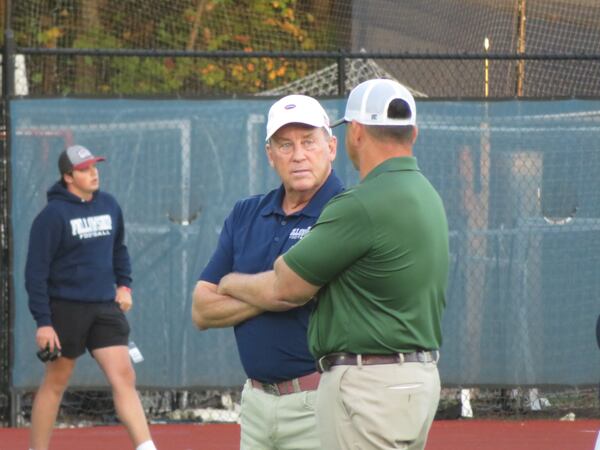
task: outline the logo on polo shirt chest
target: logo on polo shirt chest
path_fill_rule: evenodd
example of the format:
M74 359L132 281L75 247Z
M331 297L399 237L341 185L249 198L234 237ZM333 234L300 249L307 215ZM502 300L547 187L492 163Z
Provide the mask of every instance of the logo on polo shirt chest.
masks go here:
M93 216L82 218L77 218L70 220L70 223L72 232L72 236L77 236L81 239L87 239L97 237L110 235L112 230L112 219L110 215L106 214L103 215Z
M298 240L302 239L310 230L311 228L310 226L306 228L295 228L290 232L289 239L292 240Z

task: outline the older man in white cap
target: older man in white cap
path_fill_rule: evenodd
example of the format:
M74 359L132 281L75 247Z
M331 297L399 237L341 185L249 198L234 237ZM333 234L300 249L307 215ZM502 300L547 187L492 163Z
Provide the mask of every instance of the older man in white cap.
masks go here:
M326 203L343 190L341 182L331 169L336 155L337 142L331 131L327 114L316 99L302 95L289 95L274 103L269 111L266 138L266 152L269 162L281 179L282 186L266 194L250 197L238 202L225 221L216 250L199 277L193 296L192 318L200 329L233 327L242 364L248 377L242 393L241 426L241 449L323 449L318 437L314 412L319 375L314 359L309 351L306 338L309 316L314 308L313 302L285 312L270 312L232 296L217 294L217 286L223 277L234 271L252 274L272 269L275 259L302 239L314 224Z
M441 319L444 306L449 261L447 220L440 196L419 169L412 148L417 136L415 101L406 87L392 80L376 79L359 84L350 94L342 123L347 123L346 151L360 173L361 183L330 201L309 234L275 262L274 270L255 275L232 274L222 279L217 291L253 302L257 307L275 311L284 311L304 304L317 295L316 308L309 323L309 347L322 374L318 391L317 418L322 448L329 450L365 449L423 449L436 411L440 393L440 381L437 366L441 341Z

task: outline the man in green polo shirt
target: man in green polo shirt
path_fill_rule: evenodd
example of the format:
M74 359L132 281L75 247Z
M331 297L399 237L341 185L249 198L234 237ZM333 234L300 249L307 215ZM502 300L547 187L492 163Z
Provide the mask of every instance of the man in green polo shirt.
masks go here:
M390 448L423 449L438 405L440 389L437 361L441 344L441 317L444 308L449 259L446 215L439 195L419 170L411 149L417 137L415 101L405 86L391 80L375 79L360 84L350 93L344 117L339 123L347 123L346 149L361 178L359 185L333 198L327 205L312 230L296 245L276 261L274 270L255 275L231 274L221 280L218 290L270 310L286 310L305 303L316 295L318 305L309 320L309 346L322 372L316 409L322 448L329 450Z

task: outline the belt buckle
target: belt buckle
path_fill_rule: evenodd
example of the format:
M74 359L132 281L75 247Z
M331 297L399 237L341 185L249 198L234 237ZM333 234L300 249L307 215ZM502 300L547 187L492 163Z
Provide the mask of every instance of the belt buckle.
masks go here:
M328 363L326 359L325 359L327 355L322 355L317 361L317 368L318 372L322 373L328 371L331 367Z
M261 383L264 392L272 395L279 396L281 395L278 387L277 384L271 383Z
M418 361L424 363L437 363L439 359L439 352L435 350L430 350L432 351L420 351L416 352L417 358Z

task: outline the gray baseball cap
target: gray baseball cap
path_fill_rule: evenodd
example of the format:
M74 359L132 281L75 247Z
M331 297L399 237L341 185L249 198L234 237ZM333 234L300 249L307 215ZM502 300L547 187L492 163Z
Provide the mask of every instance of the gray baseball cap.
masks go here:
M101 161L105 161L105 158L100 156L95 156L86 148L80 145L75 145L69 147L61 153L58 162L59 171L61 176L67 173L70 173L74 170L81 170L87 168L92 164Z

